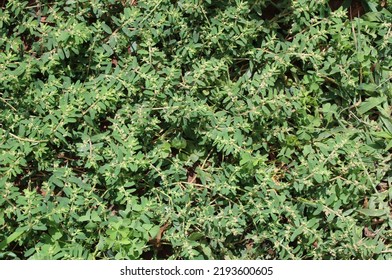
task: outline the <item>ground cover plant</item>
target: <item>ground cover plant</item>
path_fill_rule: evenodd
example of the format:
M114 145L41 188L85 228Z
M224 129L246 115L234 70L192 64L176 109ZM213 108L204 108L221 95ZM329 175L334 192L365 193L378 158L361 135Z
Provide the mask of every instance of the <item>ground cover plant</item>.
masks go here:
M391 152L392 144L392 60L392 13L387 1L235 0L110 0L0 1L0 259L392 259L392 218L391 214L392 188Z

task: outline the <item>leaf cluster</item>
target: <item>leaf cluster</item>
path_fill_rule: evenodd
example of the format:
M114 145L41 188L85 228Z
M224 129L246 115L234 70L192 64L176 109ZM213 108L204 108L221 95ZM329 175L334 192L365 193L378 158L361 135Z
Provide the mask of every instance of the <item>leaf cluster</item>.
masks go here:
M345 6L332 10L327 1L212 0L149 0L127 1L101 0L21 1L0 1L0 259L132 259L155 258L184 259L390 259L392 230L391 202L392 196L391 150L392 146L392 59L392 15L389 8L373 1L363 1L367 13L351 19Z

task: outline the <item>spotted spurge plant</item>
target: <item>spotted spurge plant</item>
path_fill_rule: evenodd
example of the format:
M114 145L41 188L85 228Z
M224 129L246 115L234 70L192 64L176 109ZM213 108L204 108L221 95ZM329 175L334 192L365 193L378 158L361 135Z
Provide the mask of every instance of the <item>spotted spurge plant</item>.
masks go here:
M130 1L100 0L24 0L0 1L0 259L391 259L392 218L391 213L392 85L392 15L388 1L342 1L341 5L331 5L340 1L286 0L146 0ZM355 3L362 6L361 14L353 16L350 9Z

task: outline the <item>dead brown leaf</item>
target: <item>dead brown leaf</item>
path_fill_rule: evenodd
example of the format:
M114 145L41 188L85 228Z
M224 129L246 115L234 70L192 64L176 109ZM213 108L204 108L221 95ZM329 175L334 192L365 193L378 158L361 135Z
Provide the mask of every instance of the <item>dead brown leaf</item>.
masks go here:
M363 231L363 233L365 237L374 238L376 235L377 234L372 231L367 227L365 227Z

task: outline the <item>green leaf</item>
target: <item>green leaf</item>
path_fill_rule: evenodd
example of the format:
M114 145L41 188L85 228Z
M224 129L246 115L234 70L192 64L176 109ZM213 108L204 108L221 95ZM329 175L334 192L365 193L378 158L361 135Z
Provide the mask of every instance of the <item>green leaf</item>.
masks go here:
M378 87L376 84L362 84L357 88L360 90L368 91L369 92L373 92L377 91Z
M107 56L111 56L113 54L113 50L112 49L109 45L105 44L104 44L101 46L105 49L106 53Z
M135 34L135 32L128 29L129 28L123 27L121 30L124 32L127 37L132 38L133 38L133 37Z
M2 250L9 244L14 241L18 238L24 233L27 231L28 227L26 226L22 227L18 227L13 233L0 243L0 250Z
M317 183L322 183L323 181L323 176L321 174L315 173L317 174L314 174L313 178L315 179Z
M384 96L380 97L370 97L359 106L358 111L361 114L363 114L367 112L373 108L386 101L386 97Z
M43 224L38 224L40 225L34 225L33 228L35 230L45 231L47 230L47 226Z
M112 30L111 29L106 23L102 22L101 25L104 31L109 34L112 34Z
M387 139L392 139L392 134L388 132L384 131L378 131L376 132L371 132L371 134L377 137Z
M91 220L95 222L101 222L102 220L97 211L92 211L91 214Z
M199 240L204 237L204 234L203 234L199 232L194 232L190 234L188 238L190 240L195 241Z
M358 212L366 216L375 217L380 217L386 215L388 215L389 211L390 210L380 209L359 209Z
M90 221L91 217L91 211L89 208L85 215L79 217L78 220L79 221L81 222Z
M297 236L303 233L304 228L303 227L299 227L298 229L297 227L291 236L290 240L293 241L294 241Z
M70 35L68 31L60 31L60 34L58 38L59 41L62 42L66 41L69 37Z

